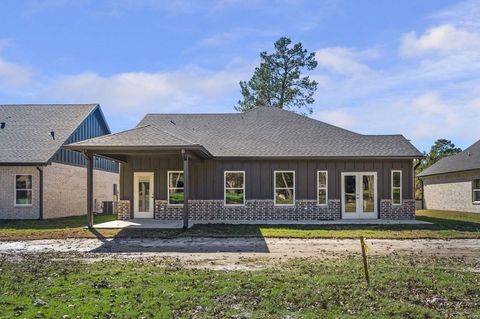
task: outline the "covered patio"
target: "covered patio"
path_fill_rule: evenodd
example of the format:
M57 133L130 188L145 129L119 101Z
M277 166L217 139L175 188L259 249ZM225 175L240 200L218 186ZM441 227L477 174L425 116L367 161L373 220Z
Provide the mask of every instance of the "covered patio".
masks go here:
M184 200L182 205L183 211L182 220L169 222L164 221L160 222L149 218L133 221L134 216L132 206L133 198L124 199L120 198L119 203L128 206L128 218L132 221L116 221L118 227L106 227L111 228L137 227L142 228L173 228L189 228L189 209L190 187L189 170L191 161L199 161L212 158L211 154L201 145L183 140L150 125L146 125L129 130L64 146L69 149L81 152L87 160L87 228L102 227L102 223L95 225L94 221L93 188L93 164L96 157L107 158L119 162L122 171L124 164L147 157L160 159L180 158L182 162L183 182L183 192ZM155 195L149 193L147 198L154 211ZM140 172L146 169L139 169Z

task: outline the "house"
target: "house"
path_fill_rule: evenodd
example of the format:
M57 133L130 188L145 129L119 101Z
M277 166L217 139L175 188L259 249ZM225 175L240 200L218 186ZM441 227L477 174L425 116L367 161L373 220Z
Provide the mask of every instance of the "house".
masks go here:
M349 219L415 219L413 159L422 157L421 153L402 135L362 135L288 111L273 107L260 107L246 113L216 114L148 114L132 129L67 145L69 149L83 152L89 156L97 155L121 161L119 215L120 219L145 218L164 220L184 220L186 227L189 219L196 220L225 222L234 221L299 221Z
M111 133L99 106L95 104L89 105L0 105L0 219L43 219L85 214L87 210L86 167L87 162L84 156L80 153L65 149L62 145ZM103 201L113 201L113 187L119 183L118 164L110 159L95 158L94 165L95 186L92 210L100 210Z
M460 153L450 156L444 158L423 171L419 175L423 182L423 189L424 207L428 209L448 210L480 213L480 141L478 141Z

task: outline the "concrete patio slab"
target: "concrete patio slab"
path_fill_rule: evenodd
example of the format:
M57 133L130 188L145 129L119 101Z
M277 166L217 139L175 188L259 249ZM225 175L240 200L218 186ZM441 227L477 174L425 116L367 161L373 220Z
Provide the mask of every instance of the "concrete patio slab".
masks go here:
M223 221L201 220L191 220L189 223L189 227L199 224L229 224L238 225L242 224L259 225L429 225L433 223L416 220L391 220L369 219L357 219L353 220L342 220L320 221L294 221L276 220L254 221L247 221L243 220L239 221ZM126 221L118 220L95 224L93 228L102 229L123 229L127 228L150 229L177 229L183 227L183 221L181 220L168 221L151 219L131 219L133 220Z

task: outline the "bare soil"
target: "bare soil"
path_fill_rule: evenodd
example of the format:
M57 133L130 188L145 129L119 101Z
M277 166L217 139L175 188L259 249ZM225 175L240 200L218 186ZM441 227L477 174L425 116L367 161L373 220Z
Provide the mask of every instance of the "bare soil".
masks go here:
M236 238L206 238L144 239L60 239L0 242L0 254L8 258L22 258L31 254L46 253L54 253L55 258L78 259L88 261L134 259L173 259L181 262L188 267L216 269L255 269L267 267L277 262L298 258L307 259L322 259L343 258L351 256L360 255L360 245L359 240L349 239L305 239L240 237ZM439 240L435 239L401 240L371 239L367 241L369 256L383 256L392 254L466 258L480 265L480 239L470 239Z

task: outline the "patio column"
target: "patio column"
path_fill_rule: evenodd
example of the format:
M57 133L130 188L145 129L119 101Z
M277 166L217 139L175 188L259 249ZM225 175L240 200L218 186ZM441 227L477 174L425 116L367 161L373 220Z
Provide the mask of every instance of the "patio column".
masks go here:
M183 228L186 229L188 228L189 214L189 208L188 204L189 196L189 156L185 149L182 149L181 154L182 154L183 164L184 187L184 196L183 215L184 223Z
M93 228L93 173L94 161L93 154L89 153L85 153L85 155L87 159L87 224L88 228Z

